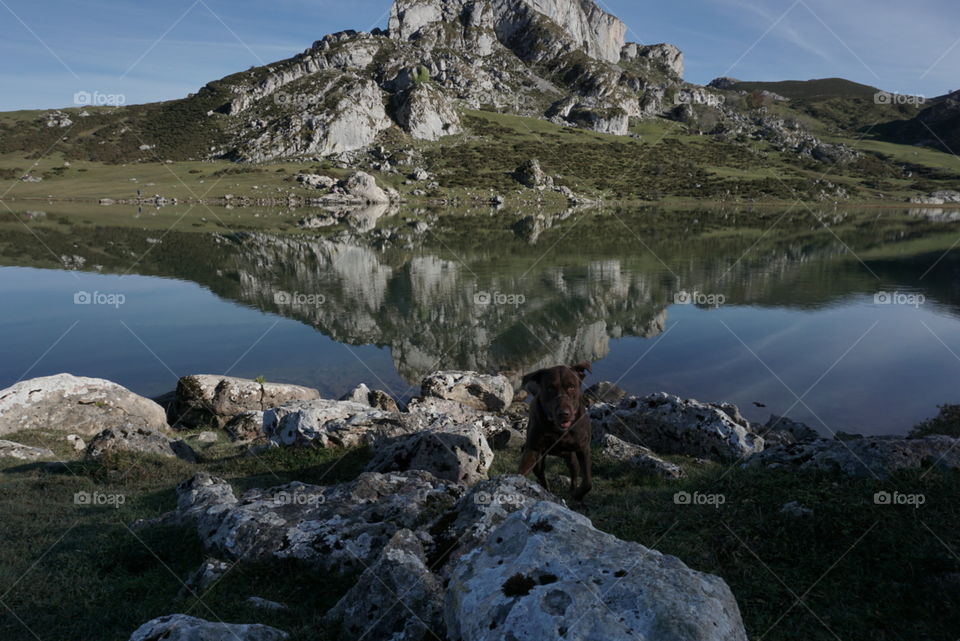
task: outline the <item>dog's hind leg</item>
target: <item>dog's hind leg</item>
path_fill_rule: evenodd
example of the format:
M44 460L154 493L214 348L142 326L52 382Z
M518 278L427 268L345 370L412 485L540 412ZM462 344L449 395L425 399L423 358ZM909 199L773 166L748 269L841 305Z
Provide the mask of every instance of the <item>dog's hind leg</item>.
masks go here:
M574 453L573 452L564 454L564 458L570 473L570 488L571 494L576 495L580 468L578 461Z

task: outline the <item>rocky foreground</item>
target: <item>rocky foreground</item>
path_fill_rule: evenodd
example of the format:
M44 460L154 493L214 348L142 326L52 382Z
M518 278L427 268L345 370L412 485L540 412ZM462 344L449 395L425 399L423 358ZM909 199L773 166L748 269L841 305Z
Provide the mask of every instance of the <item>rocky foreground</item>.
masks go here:
M347 448L368 445L373 454L365 472L351 482L327 486L299 483L252 489L240 495L225 481L201 471L179 484L176 510L156 519L132 524L141 530L172 523L194 526L210 557L187 582L188 588L201 593L237 563L294 559L333 574L359 574L359 580L325 617L348 638L393 639L534 639L558 637L601 639L747 639L736 599L722 578L693 570L678 559L601 532L546 489L521 476L487 476L497 452L522 446L526 409L509 378L465 372L436 372L423 379L419 396L402 408L388 394L362 385L340 400L322 399L316 390L299 386L206 375L183 377L174 392L155 403L108 381L64 374L25 381L0 392L0 438L31 429L66 440L79 456L96 461L126 451L202 464L202 457L183 442L184 432L215 440L226 434L252 457L273 448ZM663 393L631 397L611 383L600 383L587 390L596 446L606 456L668 481L685 476L683 467L661 457L674 454L749 467L821 470L851 476L883 478L898 471L934 466L955 469L960 466L957 440L950 437L826 439L800 423L775 416L764 426L746 421L735 406L686 400ZM130 639L285 639L288 633L268 626L232 624L173 614L147 622ZM0 440L0 456L42 461L54 458L51 450ZM252 599L256 607L285 608L281 604Z

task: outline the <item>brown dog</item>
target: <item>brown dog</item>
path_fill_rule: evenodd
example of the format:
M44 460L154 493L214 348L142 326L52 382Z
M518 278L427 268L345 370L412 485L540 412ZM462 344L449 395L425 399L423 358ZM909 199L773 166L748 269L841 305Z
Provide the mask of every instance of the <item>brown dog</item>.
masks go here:
M582 363L572 366L561 366L540 370L524 376L522 385L532 396L526 442L520 465L519 473L524 476L533 470L542 486L549 490L545 474L546 455L555 455L564 459L570 471L571 481L571 491L575 499L582 500L592 487L591 452L592 426L582 399L581 384L587 372L593 372L590 363ZM582 470L584 482L577 488L578 476Z

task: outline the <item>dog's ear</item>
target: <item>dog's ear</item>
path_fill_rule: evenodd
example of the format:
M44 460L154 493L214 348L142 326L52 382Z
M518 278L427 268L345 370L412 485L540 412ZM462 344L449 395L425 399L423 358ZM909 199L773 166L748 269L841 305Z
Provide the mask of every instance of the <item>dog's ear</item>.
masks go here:
M586 378L587 373L592 373L592 365L588 362L583 362L570 366L570 370L571 369L576 372L582 381Z
M544 372L542 369L526 375L522 378L522 387L530 394L535 396L539 393L540 387L540 380Z

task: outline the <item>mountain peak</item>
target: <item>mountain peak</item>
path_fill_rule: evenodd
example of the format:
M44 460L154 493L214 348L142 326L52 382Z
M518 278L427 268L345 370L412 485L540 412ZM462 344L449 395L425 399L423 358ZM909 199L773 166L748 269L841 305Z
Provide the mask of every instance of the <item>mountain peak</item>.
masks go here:
M546 24L564 30L562 34L572 48L582 49L587 55L596 59L614 63L619 62L622 49L625 43L626 24L604 11L591 0L396 0L392 8L389 26L390 37L400 40L412 40L421 37L426 31L457 23L465 27L491 32L506 47L516 49L510 45L530 29Z

